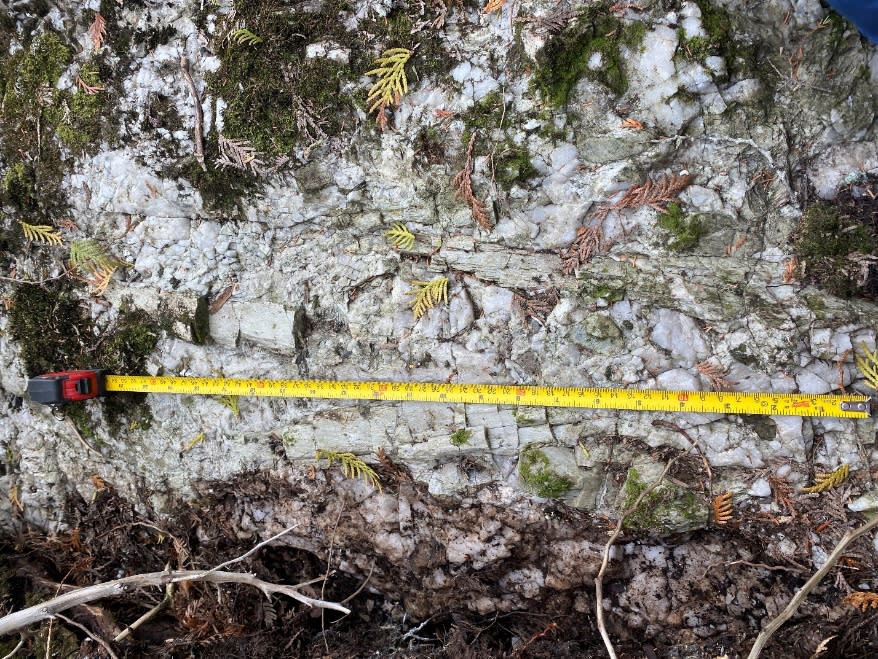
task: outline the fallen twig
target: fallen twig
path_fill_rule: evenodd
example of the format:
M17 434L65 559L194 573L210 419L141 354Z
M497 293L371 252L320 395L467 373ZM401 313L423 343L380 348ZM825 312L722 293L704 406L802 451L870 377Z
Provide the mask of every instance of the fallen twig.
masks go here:
M768 624L758 636L752 647L746 659L757 659L769 639L796 611L811 591L817 586L833 567L849 544L861 536L878 527L878 516L872 520L856 529L848 531L842 538L828 557L823 565L796 593L785 608Z
M631 506L622 513L611 536L604 547L600 569L594 580L596 590L595 605L598 628L606 648L611 659L618 659L605 626L602 602L603 579L609 563L609 555L613 544L621 533L625 518L636 511L643 499L653 491L663 480L675 462L688 453L690 449L671 459L656 480L642 490Z
M241 583L257 588L270 598L274 593L280 593L311 607L335 610L348 615L351 611L341 604L309 597L299 592L298 588L314 581L289 586L264 581L251 574L220 571L224 567L243 560L262 547L289 532L296 527L291 527L259 543L243 555L225 562L209 570L182 570L157 572L135 575L74 590L37 605L0 617L0 636L8 634L28 625L55 617L59 612L100 599L120 596L138 588L148 586L165 587L171 584L194 581L205 581L213 583Z
M91 632L88 628L75 621L60 614L56 613L54 617L61 620L66 623L79 629L85 633L89 638L101 645L111 658L112 659L118 659L118 656L113 651L110 645L105 641Z
M181 56L180 65L182 72L187 83L194 102L195 122L193 138L195 149L195 158L199 163L203 171L207 171L204 155L203 138L203 112L200 98L189 70L189 64L188 60L185 56Z

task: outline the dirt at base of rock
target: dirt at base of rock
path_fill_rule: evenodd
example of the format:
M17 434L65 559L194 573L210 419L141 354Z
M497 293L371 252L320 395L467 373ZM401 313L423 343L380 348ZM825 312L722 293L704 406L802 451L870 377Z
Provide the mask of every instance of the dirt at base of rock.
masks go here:
M26 529L4 542L1 591L3 610L15 610L49 598L67 586L84 586L143 572L211 567L241 555L279 528L296 523L296 512L311 521L234 567L275 583L296 584L326 575L326 581L303 588L304 593L352 607L350 616L308 609L286 598L267 599L247 586L192 584L178 588L166 608L124 642L113 644L119 657L588 657L606 656L594 619L594 577L611 522L556 504L531 502L527 509L501 510L472 501L451 509L402 476L380 495L351 480L291 480L260 472L227 484L203 483L196 503L179 503L175 516L160 520L143 500L127 502L107 486L91 502L72 495L67 504L68 532L50 535ZM744 657L763 624L776 615L813 571L809 538L815 529L836 539L858 522L825 497L790 499L790 514L781 518L749 511L738 524L678 537L640 537L624 534L604 586L607 624L619 657ZM763 657L810 657L827 638L825 657L871 657L878 652L877 612L861 612L842 603L842 597L876 575L875 558L868 541L853 544L841 563L773 639ZM69 611L67 615L108 641L163 598L159 590L141 591ZM389 547L376 512L410 510L397 550ZM496 549L495 554L455 557L452 547L465 533ZM64 632L80 649L66 656L106 656L77 629ZM26 641L30 654L44 653L49 624L44 624ZM258 534L252 523L255 510L265 516ZM580 552L574 563L564 563L560 552ZM18 642L11 637L0 641L0 651ZM57 621L52 644L62 643Z

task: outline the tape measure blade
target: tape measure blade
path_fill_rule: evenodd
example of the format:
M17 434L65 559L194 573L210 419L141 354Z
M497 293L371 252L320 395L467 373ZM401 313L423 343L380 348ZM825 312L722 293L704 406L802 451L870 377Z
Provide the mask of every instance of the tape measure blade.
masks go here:
M679 413L727 414L793 416L827 416L847 418L869 418L869 397L862 395L822 395L736 392L679 391L482 384L415 383L376 381L280 380L166 376L134 376L106 375L105 384L107 392L136 392L168 394L257 396L335 399L454 403L620 410Z

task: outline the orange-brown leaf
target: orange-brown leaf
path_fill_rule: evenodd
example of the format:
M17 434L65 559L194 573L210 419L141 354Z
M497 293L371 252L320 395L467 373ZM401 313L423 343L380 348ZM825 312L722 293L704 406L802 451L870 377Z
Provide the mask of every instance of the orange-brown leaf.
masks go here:
M483 14L487 14L496 11L501 11L507 0L489 0L482 11Z

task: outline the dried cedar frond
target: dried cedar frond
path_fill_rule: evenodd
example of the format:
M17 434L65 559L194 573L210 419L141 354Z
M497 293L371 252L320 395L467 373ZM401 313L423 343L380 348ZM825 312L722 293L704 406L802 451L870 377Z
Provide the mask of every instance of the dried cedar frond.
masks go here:
M544 17L540 16L532 16L517 18L516 22L528 23L534 33L540 33L559 34L581 15L581 11L577 9L573 9L564 7L556 10L550 14Z
M242 140L229 139L219 133L218 138L219 156L214 162L221 168L230 167L244 171L249 171L256 175L263 173L264 162L259 158L259 153L248 140Z
M568 248L562 249L560 253L562 264L562 273L567 274L573 274L576 268L580 265L587 262L603 248L603 232L599 225L592 227L580 227L577 231L577 236Z
M680 175L665 175L656 181L648 179L644 184L630 188L619 201L608 206L602 206L597 210L604 215L611 210L616 210L646 206L663 213L667 211L667 204L677 201L678 194L690 184L695 177L689 174Z
M465 164L462 170L456 174L452 180L452 185L457 189L455 193L455 198L464 198L470 206L473 219L486 231L490 231L492 227L490 220L487 214L485 204L475 197L472 188L472 182L471 178L474 167L473 150L476 137L476 131L471 136L467 147Z
M712 503L712 507L714 523L718 525L726 525L732 516L732 499L733 495L730 490L715 497Z
M99 51L102 46L106 37L106 22L104 18L100 13L96 13L93 21L89 28L88 33L95 51Z
M871 608L878 609L878 593L860 591L856 591L846 596L843 600L844 603L859 609L864 612Z
M714 364L708 360L697 363L695 369L709 381L713 390L718 392L723 391L731 391L735 383L725 378L726 371L720 366Z
M849 472L849 465L843 464L832 472L817 472L815 475L815 484L802 489L803 493L819 493L839 485L847 479Z

